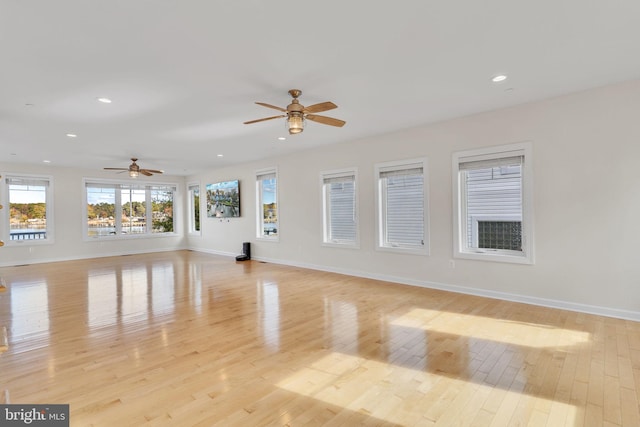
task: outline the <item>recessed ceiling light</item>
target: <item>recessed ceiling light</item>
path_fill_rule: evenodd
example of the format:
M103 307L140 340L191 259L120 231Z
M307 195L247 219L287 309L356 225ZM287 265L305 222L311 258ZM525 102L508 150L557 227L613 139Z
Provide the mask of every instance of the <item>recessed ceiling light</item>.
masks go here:
M279 140L283 141L287 139L284 137L278 137L278 141Z
M223 157L223 154L217 154L217 157Z
M97 98L99 102L106 103L111 103L112 101L111 99L103 97L99 98Z
M501 82L507 79L507 76L502 74L501 75L497 75L492 78L492 82L496 83Z
M77 134L69 133L68 133L65 135L71 138L76 138L77 136Z
M43 160L44 163L51 163L51 161L49 160Z

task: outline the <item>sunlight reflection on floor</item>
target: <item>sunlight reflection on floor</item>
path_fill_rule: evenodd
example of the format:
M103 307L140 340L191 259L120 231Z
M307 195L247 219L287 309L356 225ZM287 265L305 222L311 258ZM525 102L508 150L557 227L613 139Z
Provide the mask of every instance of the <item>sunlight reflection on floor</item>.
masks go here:
M378 419L401 425L410 425L421 422L437 422L443 425L469 425L483 411L492 413L499 425L509 425L517 419L534 420L538 410L541 419L546 419L551 411L565 419L565 425L573 425L576 418L577 408L573 405L526 393L526 383L516 379L508 389L481 383L486 373L477 372L472 380L466 381L433 373L397 366L390 366L385 363L340 353L331 353L307 367L295 373L276 385L281 388L346 410L369 415Z
M538 324L524 323L508 320L418 308L416 308L403 315L388 322L393 325L424 329L430 331L455 335L460 335L461 331L466 331L465 335L470 338L488 340L514 345L538 348L569 346L590 342L591 334L586 332L547 326Z

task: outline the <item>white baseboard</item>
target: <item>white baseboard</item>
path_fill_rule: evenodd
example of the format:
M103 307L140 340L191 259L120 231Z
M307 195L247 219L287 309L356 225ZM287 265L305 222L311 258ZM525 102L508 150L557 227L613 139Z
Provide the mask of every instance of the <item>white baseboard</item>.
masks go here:
M640 322L640 312L571 302L558 300L548 299L531 296L507 293L476 288L412 279L401 277L377 274L355 270L335 268L325 266L303 263L289 262L281 260L256 257L251 258L255 260L265 262L340 274L420 287L496 299L565 310Z
M230 257L234 257L238 255L238 253L233 253L222 251L198 248L189 248L189 250L196 252L200 252L210 254L223 256Z
M7 267L25 265L38 264L56 262L70 261L86 259L111 257L112 256L119 256L141 254L161 252L166 252L183 250L187 250L187 247L173 247L171 248L155 248L153 251L148 249L135 251L120 251L95 254L80 255L61 257L53 257L34 259L29 259L19 263L16 262L0 263L0 267Z

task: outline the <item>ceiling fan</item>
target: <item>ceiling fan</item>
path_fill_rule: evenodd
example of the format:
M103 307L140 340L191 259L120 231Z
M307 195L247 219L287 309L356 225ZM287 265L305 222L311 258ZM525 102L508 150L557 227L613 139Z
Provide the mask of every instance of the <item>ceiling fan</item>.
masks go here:
M244 124L250 124L273 119L286 117L287 127L290 134L297 134L302 132L304 128L304 124L305 120L310 120L319 123L332 126L341 127L346 123L345 121L325 116L317 115L314 113L322 112L337 108L337 105L331 102L325 102L316 104L306 107L299 103L298 98L303 92L297 89L292 89L287 92L293 97L292 102L285 108L279 107L265 103L260 102L256 102L256 104L283 112L285 114L244 122Z
M146 176L151 176L154 174L161 174L164 172L160 170L148 169L139 168L141 167L135 162L139 159L135 158L131 158L132 164L127 168L117 168L107 167L103 170L116 170L124 172L124 171L128 171L130 177L135 178L142 174Z

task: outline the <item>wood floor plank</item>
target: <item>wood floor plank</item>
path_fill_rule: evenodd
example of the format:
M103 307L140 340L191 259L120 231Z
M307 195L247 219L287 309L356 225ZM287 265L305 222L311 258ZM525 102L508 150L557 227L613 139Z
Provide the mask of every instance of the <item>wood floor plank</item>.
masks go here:
M553 309L260 262L235 262L232 258L187 251L171 252L0 268L0 274L11 291L0 294L0 324L7 328L7 349L0 357L0 390L10 390L12 403L69 403L72 426L240 426L315 426L322 425L429 426L438 425L487 426L492 425L615 426L640 425L640 323Z
M640 414L638 411L638 392L624 387L620 389L621 407L621 426L629 426L640 425Z

